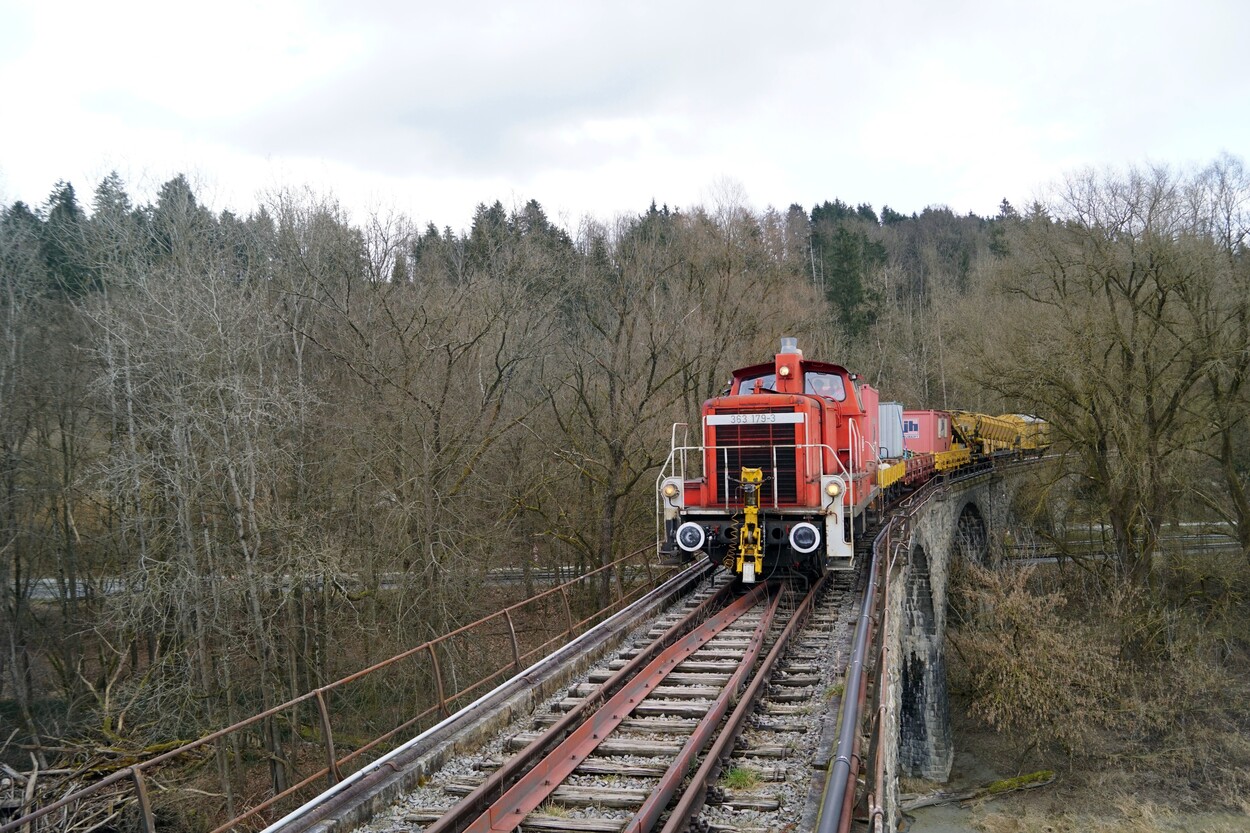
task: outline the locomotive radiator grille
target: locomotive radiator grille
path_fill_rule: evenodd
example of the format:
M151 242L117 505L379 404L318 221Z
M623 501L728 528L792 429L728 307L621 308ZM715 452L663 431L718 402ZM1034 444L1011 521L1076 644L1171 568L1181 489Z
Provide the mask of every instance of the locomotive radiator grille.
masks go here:
M743 467L762 468L766 479L761 494L761 505L793 505L797 503L796 424L765 424L761 425L715 425L716 466L720 469L717 479L721 492L725 492L725 474L734 479L739 477ZM730 483L728 493L720 495L720 502L731 505L742 505L742 494Z

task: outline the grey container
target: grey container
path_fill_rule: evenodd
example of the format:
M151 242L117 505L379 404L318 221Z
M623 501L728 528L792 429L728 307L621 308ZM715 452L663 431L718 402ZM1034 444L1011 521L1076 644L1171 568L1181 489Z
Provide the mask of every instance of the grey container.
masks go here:
M894 460L901 459L904 455L903 426L903 404L896 402L880 402L879 407L879 425L880 435L879 456L880 460Z

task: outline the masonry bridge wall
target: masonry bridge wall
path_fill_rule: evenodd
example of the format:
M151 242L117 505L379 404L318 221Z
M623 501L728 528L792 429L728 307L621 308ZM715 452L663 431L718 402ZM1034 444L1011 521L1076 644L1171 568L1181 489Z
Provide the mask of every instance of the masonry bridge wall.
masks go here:
M944 649L951 570L960 558L986 562L991 541L1000 538L1010 528L1013 499L1028 468L1018 472L992 472L958 483L950 484L933 496L913 518L908 539L893 544L887 575L887 605L882 634L885 652L885 689L880 700L885 768L887 830L897 829L898 777L913 777L942 782L948 781L954 757Z

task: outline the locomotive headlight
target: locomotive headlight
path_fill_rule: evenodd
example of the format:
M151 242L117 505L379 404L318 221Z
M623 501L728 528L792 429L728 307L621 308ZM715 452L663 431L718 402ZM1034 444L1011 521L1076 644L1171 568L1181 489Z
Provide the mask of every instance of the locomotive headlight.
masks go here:
M662 488L662 492L665 497L669 499L675 499L680 493L680 488L674 483L669 482L664 484Z
M791 530L789 538L791 546L795 551L803 554L810 553L818 547L820 542L820 533L816 526L806 521L795 525Z
M679 527L676 534L676 540L679 547L686 552L694 553L703 548L706 537L703 527L694 522L686 522Z
M680 507L684 506L683 493L683 484L679 478L668 478L663 481L660 490L661 495L671 506Z
M845 489L845 484L840 477L833 475L827 475L822 478L822 508L827 509L832 506L839 496L842 495Z

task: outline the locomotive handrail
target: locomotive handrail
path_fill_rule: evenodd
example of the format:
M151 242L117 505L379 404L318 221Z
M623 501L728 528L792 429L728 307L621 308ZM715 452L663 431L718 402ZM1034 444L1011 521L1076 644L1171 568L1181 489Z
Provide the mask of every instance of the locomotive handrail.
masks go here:
M689 429L689 423L685 422L677 422L673 424L671 432L671 448L678 448L677 437L677 433L679 426L682 430L682 442L680 447L685 447L688 441ZM684 473L686 469L686 459L683 452L681 463L681 475L684 479ZM661 472L660 479L664 476Z
M848 420L850 447L849 454L852 471L863 471L863 466L858 464L863 460L857 460L857 457L862 458L862 438L860 434L857 421ZM849 475L847 487L852 516L854 516L857 507L856 492L856 478ZM850 543L853 553L856 539L855 530L856 524L852 521L849 525Z
M719 467L728 479L727 453L730 448L737 451L767 451L774 463L771 470L773 485L773 509L785 509L780 504L778 489L777 449L793 449L796 453L802 451L810 463L813 457L820 458L817 476L836 475L842 476L847 482L848 493L851 500L855 499L855 474L848 470L838 455L837 450L827 443L807 443L777 444L760 443L755 444L719 447L726 452L726 463ZM656 547L660 547L664 541L663 504L660 488L665 479L678 478L684 483L689 479L685 464L688 456L696 453L700 461L706 460L707 445L673 445L657 477L656 484ZM731 492L726 481L722 490L724 497L722 510L732 509L730 499ZM834 462L836 470L826 470L824 463L826 457ZM686 507L694 511L713 509L709 506ZM673 427L673 440L675 443L677 427L687 423L675 423ZM706 479L707 473L701 467L701 476Z
M810 443L776 444L760 443L747 445L721 446L717 449L728 450L766 450L775 455L775 449L790 449L808 451L820 449L828 452L837 465L836 470L826 470L823 459L819 467L819 476L835 474L843 476L852 481L853 472L846 467L838 456L836 450L827 443ZM671 477L687 479L684 464L679 472L674 462L679 456L684 460L686 456L697 452L701 459L706 452L706 445L696 446L673 446L657 480L657 486L665 479Z

